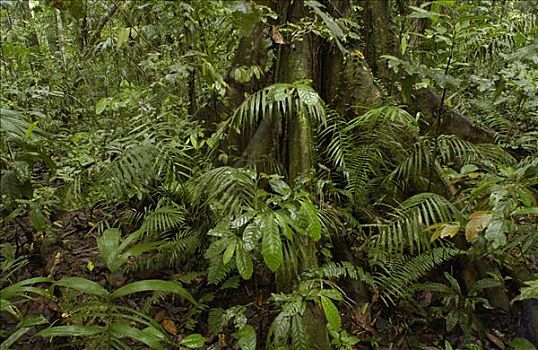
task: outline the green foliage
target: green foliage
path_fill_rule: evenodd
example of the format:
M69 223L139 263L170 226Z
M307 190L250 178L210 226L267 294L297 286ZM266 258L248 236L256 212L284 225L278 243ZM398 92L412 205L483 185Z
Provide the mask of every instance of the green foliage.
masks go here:
M398 1L385 8L380 2L280 1L260 5L250 1L0 1L1 71L0 213L1 320L9 319L0 349L16 348L31 334L62 339L62 346L125 349L140 347L193 349L208 346L206 334L184 334L206 329L200 322L208 308L209 334L237 349L311 349L321 337L339 349L353 349L364 335L350 329L348 283L360 284L360 300L380 309L411 302L416 291L432 293L437 303L423 308L432 330L441 317L447 332L469 331L478 305L489 306L483 291L503 284L505 277L483 277L464 287L458 275L447 273L451 261L466 256L494 261L504 271L528 271L537 247L537 171L538 9L532 2L504 1ZM91 275L83 277L75 263L66 269L44 269L51 240L74 259L91 259ZM24 315L29 301L51 300L59 303L63 317ZM515 284L526 281L513 301L536 298L536 282L514 274ZM91 256L93 245L81 254L75 245L93 234L103 265ZM179 329L167 329L154 313L156 307L167 310ZM358 100L339 101L340 96L360 97L371 85L375 107ZM441 101L419 101L420 91L442 96ZM255 323L271 316L270 329L256 330ZM466 139L446 133L456 128L469 129ZM452 126L451 116L473 121ZM515 338L511 346L525 348L528 344ZM373 337L370 342L373 347L386 340ZM476 144L475 136L493 143ZM289 76L311 79L292 82ZM306 167L296 172L297 160ZM274 291L269 304L263 297ZM378 26L384 37L375 38Z
M490 307L487 299L479 296L479 292L487 288L498 287L502 285L502 281L495 278L488 278L479 280L474 283L465 295L457 280L445 271L444 276L449 283L447 284L429 282L418 286L418 288L441 294L442 302L445 307L439 308L431 308L435 312L441 313L445 319L446 330L449 332L453 331L456 326L459 326L466 336L470 334L469 330L474 317L473 313L476 307L481 304L487 307Z
M538 280L533 280L529 281L525 281L525 287L521 288L521 293L517 298L517 300L523 300L534 299L538 298Z
M413 257L403 256L397 259L379 262L382 269L378 275L374 276L374 280L380 291L380 297L387 303L395 304L397 299L409 299L417 288L414 284L444 262L448 261L459 255L464 254L464 252L460 250L452 248L436 248Z
M119 288L111 293L95 282L79 277L65 277L53 283L52 286L71 288L85 295L84 302L67 310L69 317L67 321L71 325L49 327L36 334L45 337L65 336L70 337L84 337L84 342L88 344L100 344L110 348L125 348L126 346L122 339L127 337L157 349L163 349L162 342L168 342L172 341L162 327L151 318L132 308L123 306L117 303L118 299L130 294L151 291L174 293L195 303L191 295L176 282L157 280L144 280L130 283Z

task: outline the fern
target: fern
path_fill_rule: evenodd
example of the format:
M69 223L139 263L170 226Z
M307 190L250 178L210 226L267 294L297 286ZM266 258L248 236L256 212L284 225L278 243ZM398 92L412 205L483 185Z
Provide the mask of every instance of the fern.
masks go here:
M315 277L329 280L335 278L346 278L363 281L371 287L376 289L376 282L371 274L364 270L360 267L354 265L350 262L345 261L337 262L332 262L332 261L323 265L318 268L305 272L304 275L306 278L310 278Z
M435 248L428 252L425 252L415 257L409 258L404 256L394 260L382 261L383 272L381 272L374 277L376 284L380 290L380 295L383 301L387 304L391 303L395 304L397 299L405 299L410 297L415 289L414 283L424 276L437 266L457 256L466 253L458 249L441 247Z
M444 197L431 193L422 193L409 198L405 201L390 214L390 219L383 223L375 225L379 231L372 239L376 247L390 254L396 250L402 252L406 249L413 251L419 252L430 249L430 237L425 236L425 228L434 224L459 220L463 217L458 209Z
M230 238L213 241L205 253L205 257L209 260L208 272L207 273L208 283L212 284L216 284L222 282L228 274L236 268L234 259L230 259L227 263L224 263L223 258L223 253L232 241Z

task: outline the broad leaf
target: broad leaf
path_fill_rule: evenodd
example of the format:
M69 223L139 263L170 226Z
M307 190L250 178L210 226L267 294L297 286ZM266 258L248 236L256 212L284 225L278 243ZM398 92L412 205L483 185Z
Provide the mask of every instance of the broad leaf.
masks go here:
M187 347L191 349L195 349L204 346L205 342L205 338L202 335L198 334L193 334L184 338L180 343L183 346Z
M93 281L84 278L78 277L64 277L58 281L54 282L54 285L66 287L74 289L87 294L94 295L100 297L106 298L110 296L110 294L107 290L97 283Z
M321 304L327 320L332 329L336 331L339 331L341 327L341 317L337 308L332 301L328 298L324 296L320 296Z
M503 220L494 220L487 226L486 232L484 236L487 240L492 242L492 246L496 249L505 245L507 239L505 233L506 228Z
M243 279L248 280L252 277L253 271L253 265L251 257L249 253L245 251L242 243L238 243L236 250L236 265L238 270L240 274Z
M301 214L305 216L308 222L308 226L306 230L306 234L316 241L321 238L321 224L316 209L312 203L308 201L304 201L301 205Z
M222 260L223 258L223 263L226 264L231 260L234 254L236 247L237 241L235 240L233 240L227 247L224 252L223 255Z
M119 258L120 253L119 249L120 241L120 230L116 228L109 228L103 232L102 236L97 239L97 246L101 256L107 267L113 274L122 266L124 261Z
M120 337L128 337L136 340L154 349L160 350L163 349L158 338L151 334L130 326L124 323L114 323L110 328L111 332L115 333Z
M283 259L283 255L282 244L278 227L272 215L267 215L264 222L264 229L262 243L262 254L264 261L268 267L272 272L276 272L282 263Z
M256 336L256 331L252 326L247 324L238 331L234 333L234 336L237 340L238 347L242 350L256 350L256 343L257 345Z
M174 293L190 301L195 304L197 304L191 294L180 285L176 282L159 280L143 280L141 281L133 282L122 287L118 289L110 295L112 299L116 299L126 295L147 291L157 291Z
M104 327L94 326L83 326L72 325L68 326L61 326L48 328L41 331L36 334L36 335L44 337L67 336L90 336L105 332L106 329Z
M488 226L492 219L492 214L489 212L473 212L469 217L469 221L467 224L465 231L466 238L468 242L474 241L480 232L481 232Z

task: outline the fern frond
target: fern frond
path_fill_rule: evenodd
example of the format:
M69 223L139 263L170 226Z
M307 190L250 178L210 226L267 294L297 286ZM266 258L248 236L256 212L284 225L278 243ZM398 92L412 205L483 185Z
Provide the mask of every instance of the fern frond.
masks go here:
M396 250L402 252L406 249L419 252L430 249L430 238L425 235L425 228L437 223L456 221L460 219L462 215L456 207L445 198L439 195L431 193L422 193L409 198L405 201L390 214L390 219L384 223L377 225L379 233L371 238L377 248L386 251L389 255Z
M395 304L397 299L405 298L409 298L415 290L413 283L417 281L428 273L437 266L457 256L466 253L458 249L452 248L440 247L411 258L405 257L394 260L383 261L383 268L385 270L374 277L377 285L380 289L380 295L383 301L387 304Z
M364 282L376 290L376 282L371 274L366 271L360 267L354 265L350 262L346 261L335 262L331 261L315 269L305 272L305 277L316 277L324 279L343 278L347 278Z

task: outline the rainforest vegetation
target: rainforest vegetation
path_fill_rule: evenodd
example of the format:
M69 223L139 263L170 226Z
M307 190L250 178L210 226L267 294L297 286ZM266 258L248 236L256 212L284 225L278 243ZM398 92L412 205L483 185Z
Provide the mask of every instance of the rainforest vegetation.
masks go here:
M323 349L498 349L533 350L538 343L538 1L493 0L0 0L1 57L0 349Z

